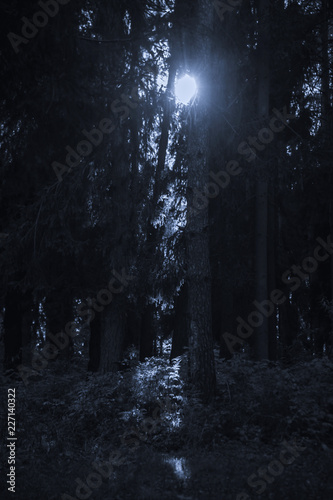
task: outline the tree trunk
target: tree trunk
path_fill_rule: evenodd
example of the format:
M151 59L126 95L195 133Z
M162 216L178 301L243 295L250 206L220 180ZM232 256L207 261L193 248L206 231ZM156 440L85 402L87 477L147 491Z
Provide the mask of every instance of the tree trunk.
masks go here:
M220 319L221 323L220 338L220 349L219 356L224 359L228 360L232 358L232 354L226 343L225 339L223 337L224 333L227 332L233 335L237 334L235 333L235 318L234 309L234 296L232 290L225 289L222 295L222 299L223 303L220 308L221 312ZM238 347L242 345L239 343Z
M99 372L104 373L117 371L120 365L122 357L124 339L124 335L126 323L126 317L124 307L124 297L114 297L113 301L101 313L101 339Z
M32 339L32 329L34 316L36 316L39 310L35 310L35 306L32 293L33 292L29 291L24 294L24 299L22 303L23 310L22 321L22 365L30 365L31 361L32 345L31 347Z
M268 290L271 291L276 289L276 251L278 235L278 231L275 207L275 178L274 181L270 186L270 192L268 208L268 231L269 235L268 242ZM268 347L269 353L269 359L273 361L277 360L277 308L274 304L274 311L268 318L268 331L269 343Z
M24 313L22 305L23 301L23 294L16 288L9 287L5 299L4 330L4 370L14 369L22 363L22 327L23 313Z
M58 334L60 332L64 331L65 326L68 322L73 321L73 317L72 298L64 292L60 290L55 290L49 293L45 300L44 307L46 318L46 323L47 333L49 332L54 335ZM68 345L61 349L59 349L59 357L63 359L70 360L73 353L73 341L71 337L69 337ZM52 342L52 338L47 341Z
M256 188L256 216L255 239L255 268L256 290L256 300L260 303L268 298L268 193L268 189L267 172L261 168L259 168L258 178ZM259 20L258 55L259 64L258 71L258 114L259 120L263 123L268 120L269 112L269 0L259 0L258 15ZM261 322L255 329L255 356L257 360L268 359L268 320L263 314Z
M296 339L297 333L299 330L299 318L298 311L294 303L289 301L289 296L284 304L280 306L279 311L279 330L280 344L281 348L280 353L283 357L285 351L288 347L292 346L294 340ZM286 295L288 296L288 291L286 291Z
M331 146L333 127L333 117L331 103L330 72L329 33L329 15L328 0L322 0L322 18L321 27L322 49L322 91L321 114L322 121L324 162L326 163L326 169L329 169L329 181L331 189L333 185L333 178L331 164ZM333 357L333 255L330 258L330 280L331 310L330 314L331 320L331 329L326 348L329 354ZM331 236L333 233L333 202L332 198L329 202L329 223Z
M101 343L101 314L97 312L90 324L90 328L89 351L89 356L88 371L95 372L99 370L100 361Z
M330 314L330 319L331 321L329 339L327 347L326 345L328 355L332 358L333 358L333 254L330 258ZM330 211L329 217L330 227L330 234L333 235L333 200L331 200L330 203L329 211Z
M154 353L154 341L155 337L154 326L154 318L155 304L147 304L144 309L141 323L140 342L140 362L144 361L146 357L151 357Z
M188 292L185 282L181 288L180 293L175 302L175 310L174 325L172 342L172 346L170 358L171 360L183 354L184 352L184 348L188 346L187 318L187 298Z
M190 46L187 48L191 54L192 70L202 84L202 93L197 97L197 101L190 110L191 116L188 147L189 151L187 203L188 204L186 234L188 305L189 359L189 372L191 380L198 391L205 400L211 399L214 395L216 382L212 334L211 285L209 250L208 205L193 210L195 197L197 190L202 191L208 180L208 154L209 88L206 89L207 95L204 94L203 86L209 86L210 80L209 76L211 68L209 63L211 54L209 39L207 35L211 29L213 12L211 2L204 0L198 2L197 17L197 33L188 33Z

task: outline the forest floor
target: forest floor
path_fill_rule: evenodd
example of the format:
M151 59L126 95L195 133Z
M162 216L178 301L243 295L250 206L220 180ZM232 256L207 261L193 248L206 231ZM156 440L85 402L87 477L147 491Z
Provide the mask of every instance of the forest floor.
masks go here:
M303 361L287 366L269 362L254 363L241 356L226 362L216 356L217 394L215 401L209 405L202 404L189 387L184 386L185 357L176 359L171 365L166 357L152 358L144 363L134 362L130 370L106 375L86 375L82 367L67 369L58 361L28 385L3 379L3 388L16 386L16 494L8 493L4 473L7 469L8 448L1 447L2 472L0 485L1 499L30 500L85 500L89 498L96 500L202 500L209 499L224 500L275 499L288 500L333 500L333 363L326 358ZM1 440L5 443L7 428L5 424L1 429ZM7 412L3 406L0 411L6 416Z

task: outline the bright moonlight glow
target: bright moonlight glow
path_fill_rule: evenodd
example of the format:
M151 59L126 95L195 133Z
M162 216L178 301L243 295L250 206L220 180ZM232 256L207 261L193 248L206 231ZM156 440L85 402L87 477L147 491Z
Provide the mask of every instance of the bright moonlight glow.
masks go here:
M188 104L192 98L196 94L197 86L194 78L187 75L176 81L175 87L175 93L177 100L183 104Z

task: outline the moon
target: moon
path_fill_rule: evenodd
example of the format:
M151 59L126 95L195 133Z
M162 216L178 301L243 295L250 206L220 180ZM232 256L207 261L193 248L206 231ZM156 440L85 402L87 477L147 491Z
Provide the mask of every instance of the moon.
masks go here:
M197 87L196 82L194 78L189 76L190 75L186 75L176 81L175 88L175 95L177 100L181 103L185 105L189 103L192 98L193 98L197 91Z

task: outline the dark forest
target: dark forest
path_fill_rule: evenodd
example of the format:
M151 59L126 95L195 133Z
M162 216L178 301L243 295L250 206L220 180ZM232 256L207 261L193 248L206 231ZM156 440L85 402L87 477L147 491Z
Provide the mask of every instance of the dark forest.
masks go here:
M254 500L331 500L333 496L333 6L332 0L0 0L0 364L1 398L0 498L6 500Z

